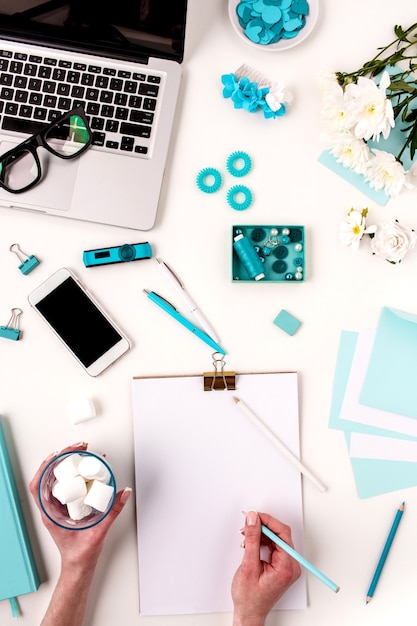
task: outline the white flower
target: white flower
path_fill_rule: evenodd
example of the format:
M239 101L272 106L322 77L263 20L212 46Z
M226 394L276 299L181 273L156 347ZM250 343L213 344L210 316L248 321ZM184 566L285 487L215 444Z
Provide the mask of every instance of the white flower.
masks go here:
M322 118L330 123L335 129L348 130L350 129L351 125L347 111L348 98L341 87L335 79L332 83L331 80L326 86L326 90L323 99Z
M417 238L415 232L411 228L401 225L396 221L383 224L371 241L371 248L373 253L383 257L389 262L394 264L401 261L408 252L413 249Z
M336 72L329 68L327 68L321 72L319 76L320 87L322 92L325 98L329 91L332 91L335 84L339 85L338 84Z
M385 193L390 196L398 195L404 186L409 186L409 183L407 182L405 172L402 166L391 153L374 149L372 151L375 156L369 160L366 175L366 179L372 188L379 190L384 189Z
M340 163L345 167L351 169L357 173L364 174L368 168L368 162L371 156L370 150L365 142L361 139L356 138L351 132L331 132L321 136L324 143L327 148L336 159Z
M357 250L361 239L364 234L374 234L378 228L374 225L366 227L365 219L367 214L367 209L365 209L361 212L351 209L346 220L340 224L340 240L342 244L347 246L350 245L353 249Z
M283 104L291 104L293 100L292 94L288 91L286 87L282 82L270 88L269 92L265 95L265 100L270 108L275 112L280 109Z
M406 187L411 189L416 188L417 188L417 162L412 165L412 167L406 173Z
M387 71L384 71L381 78L379 88L371 78L359 77L357 83L352 83L347 85L345 91L349 98L347 112L352 121L354 120L353 129L356 136L367 140L372 139L378 141L381 132L384 138L387 138L391 129L395 125L393 108L391 103L385 95L385 90L390 84L390 79Z

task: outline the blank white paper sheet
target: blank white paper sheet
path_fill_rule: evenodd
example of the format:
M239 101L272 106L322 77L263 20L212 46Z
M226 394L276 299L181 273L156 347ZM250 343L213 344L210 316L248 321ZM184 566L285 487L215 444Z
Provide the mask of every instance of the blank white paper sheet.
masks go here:
M137 505L140 611L142 615L159 615L231 612L233 608L230 589L233 576L243 557L241 529L244 525L243 510L254 509L270 513L292 527L295 549L303 555L303 528L301 474L291 463L238 407L232 399L233 395L240 397L293 453L299 456L298 386L296 373L236 374L236 390L203 391L203 376L187 376L134 378L133 386L135 469ZM305 572L279 602L276 609L302 609L307 606Z

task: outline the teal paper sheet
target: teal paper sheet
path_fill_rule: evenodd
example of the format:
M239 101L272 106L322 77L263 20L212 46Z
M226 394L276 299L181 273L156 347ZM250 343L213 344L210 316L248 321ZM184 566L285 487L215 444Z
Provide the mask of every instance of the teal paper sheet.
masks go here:
M391 492L413 487L417 486L417 463L355 458L351 460L359 497L364 499Z
M365 405L413 418L417 418L417 397L416 374L417 348L417 315L397 310L392 308L384 307L381 312L372 351L362 389L360 397L360 403Z
M357 458L350 458L359 498L366 498L389 492L412 487L417 485L417 463ZM340 413L359 333L351 331L342 331L340 340L334 380L329 421L329 427L344 431L348 450L350 442L350 432L357 432L382 435L404 439L417 440L412 437L408 437L398 433L358 423L340 419Z
M378 191L370 187L369 183L367 182L362 174L358 174L348 168L344 167L341 163L337 162L335 157L328 151L323 151L318 158L318 161L323 165L342 178L347 182L356 188L373 201L382 206L386 205L389 199L389 198L383 190Z
M30 544L7 449L1 419L0 420L0 600L16 598L21 595L36 591L40 583Z

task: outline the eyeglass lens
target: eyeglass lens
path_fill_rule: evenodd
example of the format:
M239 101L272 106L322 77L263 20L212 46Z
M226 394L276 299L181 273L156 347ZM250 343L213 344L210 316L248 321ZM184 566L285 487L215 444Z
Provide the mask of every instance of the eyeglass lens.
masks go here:
M59 156L73 156L83 149L89 140L89 133L82 118L77 115L70 115L68 118L52 126L47 132L44 137L45 142L51 151Z
M44 142L50 151L54 154L61 157L68 158L75 156L85 148L89 141L89 133L83 120L79 115L70 115L65 119L56 123L47 130L43 138ZM18 191L23 190L32 185L40 178L40 172L38 164L33 153L23 146L20 150L18 146L9 156L0 161L0 178L5 186L12 191Z
M20 151L12 154L0 163L0 177L5 186L9 189L15 191L23 189L33 184L38 179L39 175L38 165L33 154L24 148Z

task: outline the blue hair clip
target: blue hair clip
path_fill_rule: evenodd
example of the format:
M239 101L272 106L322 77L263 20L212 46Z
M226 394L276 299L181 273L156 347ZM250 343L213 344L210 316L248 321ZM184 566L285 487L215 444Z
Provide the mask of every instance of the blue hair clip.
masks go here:
M291 102L292 98L283 85L274 86L270 80L249 66L244 64L233 73L221 75L221 81L223 85L223 97L231 99L236 109L243 109L249 112L255 112L261 110L265 118L274 118L284 116L287 109L287 105Z

